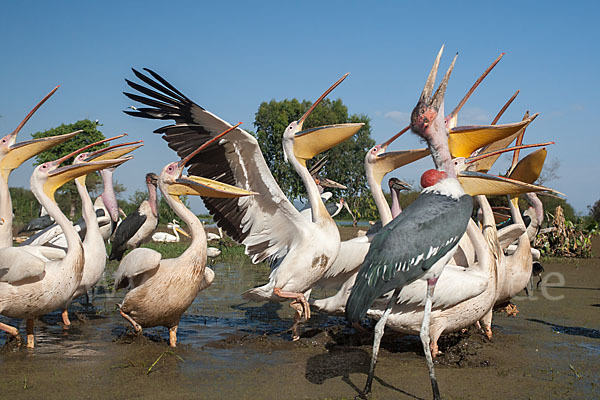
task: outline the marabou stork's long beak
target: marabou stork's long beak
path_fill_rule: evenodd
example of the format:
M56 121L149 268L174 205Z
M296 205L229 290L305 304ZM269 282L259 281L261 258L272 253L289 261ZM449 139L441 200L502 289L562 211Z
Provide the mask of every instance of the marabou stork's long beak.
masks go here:
M394 178L390 178L389 183L389 185L390 189L401 190L411 190L412 186L408 183L398 178L392 177Z
M84 131L81 130L70 133L51 137L40 138L14 144L10 147L10 151L4 156L0 162L0 167L3 178L7 181L11 172L27 160L36 155L70 139L71 138ZM13 132L15 136L17 135Z
M306 161L346 140L358 132L365 123L349 123L347 124L340 124L324 126L303 130L295 134L294 139L294 154L300 163L306 166ZM297 122L299 129L302 129L303 124L308 117L320 102L350 74L347 73L321 95Z
M318 178L318 184L323 187L333 188L340 189L347 189L347 186L344 185L327 178Z
M60 163L72 156L72 154L55 161L54 164L57 168L49 172L46 181L43 186L44 193L53 201L56 190L66 183L78 177L106 168L118 166L132 158L129 157L113 160L96 161L59 167Z
M169 185L168 189L168 193L172 196L192 195L219 198L230 198L247 196L252 195L256 195L257 193L249 191L230 185L202 177L192 175L190 176L183 176L177 179L174 183Z

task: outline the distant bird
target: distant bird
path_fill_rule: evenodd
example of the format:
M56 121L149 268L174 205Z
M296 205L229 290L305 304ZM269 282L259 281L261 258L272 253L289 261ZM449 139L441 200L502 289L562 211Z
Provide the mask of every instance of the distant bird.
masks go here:
M164 326L169 329L169 346L176 347L177 331L181 316L193 302L199 292L210 285L214 278L214 272L206 266L206 236L201 221L181 202L180 195L218 196L222 198L247 196L253 193L222 183L199 177L182 175L182 171L193 156L207 147L212 142L207 142L180 161L167 164L163 169L158 180L158 186L166 202L187 226L191 233L192 240L188 248L177 258L165 259L156 251L146 248L134 249L123 258L115 275L115 290L129 286L130 289L120 305L120 313L134 328L136 332L141 333L143 327ZM228 132L228 130L215 138L217 138Z
M294 341L299 338L298 328L301 321L310 318L310 308L306 298L313 286L336 258L340 245L339 232L335 223L326 211L317 186L305 165L308 160L352 136L362 127L362 123L340 124L302 130L305 121L322 99L346 78L347 74L326 91L298 120L290 123L283 134L282 141L284 156L303 180L312 209L312 221L307 221L284 195L268 168L255 137L239 128L191 161L190 172L244 188L260 195L238 199L203 198L205 204L217 224L234 240L246 246L246 251L255 263L271 258L273 268L267 284L246 291L242 297L252 300L281 302L292 299L291 306L296 310L292 334ZM197 146L231 125L193 102L159 75L146 68L151 77L134 70L134 74L150 87L127 81L128 85L148 97L127 93L127 97L150 107L125 112L133 116L156 119L174 119L176 123L156 130L181 157L185 157Z
M185 231L181 229L181 227L178 222L174 219L173 221L167 224L167 229L172 229L173 233L174 234L170 234L166 232L155 232L152 236L152 240L155 242L179 242L180 238L179 233L180 233L187 237L191 237Z
M121 260L126 250L136 248L150 239L152 234L156 229L158 225L158 215L157 186L158 176L153 173L148 173L145 178L149 196L148 200L144 200L140 205L137 210L129 214L119 225L114 235L111 252L108 260Z
M207 247L207 257L214 258L218 257L221 253L222 253L220 249L213 247Z
M390 291L394 292L382 317L376 325L371 365L364 393L370 393L380 342L387 319L403 286L418 279L427 280L427 293L423 321L420 335L429 371L434 398L439 400L440 396L434 371L430 348L429 327L433 292L438 278L457 248L459 241L465 232L472 210L472 197L465 194L457 180L448 144L448 133L444 119L444 96L448 80L454 65L455 57L437 91L432 95L435 79L443 47L437 57L419 101L411 114L411 129L428 143L437 170L428 170L422 176L421 183L424 188L419 197L396 218L376 235L360 270L346 306L346 318L353 323L359 323L375 299Z
M81 281L84 264L83 246L71 223L60 210L54 199L54 192L66 182L79 176L107 167L118 165L125 160L101 161L83 164L60 167L61 163L73 155L69 154L57 160L44 163L35 168L31 178L31 189L38 200L47 210L50 215L61 225L68 241L68 248L65 257L56 261L48 261L37 257L21 247L7 247L0 249L0 313L10 318L26 318L27 347L34 348L34 319L61 307L72 295ZM0 323L0 328L20 340L19 332L16 328Z

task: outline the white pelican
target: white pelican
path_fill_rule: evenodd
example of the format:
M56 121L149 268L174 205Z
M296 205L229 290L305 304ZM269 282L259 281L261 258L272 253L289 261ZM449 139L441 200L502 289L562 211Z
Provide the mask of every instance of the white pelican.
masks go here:
M8 180L11 172L28 159L46 150L71 138L82 131L51 137L32 140L16 144L17 135L23 127L44 102L54 94L58 88L58 85L36 105L12 133L5 136L0 140L0 216L4 222L0 227L0 247L10 247L14 244L12 239L13 215L12 204L8 184Z
M129 214L119 225L115 231L109 260L121 260L126 250L136 248L150 239L152 234L156 229L158 225L158 215L157 186L158 176L153 173L147 173L145 179L148 192L149 198L141 203L137 210Z
M179 257L171 259L162 259L160 253L147 248L134 249L123 258L115 275L115 290L128 286L131 288L120 305L120 314L140 333L143 327L164 326L169 329L169 345L175 348L177 338L176 334L181 316L193 301L199 291L209 286L214 278L214 272L206 267L206 235L201 222L180 200L180 195L191 195L225 197L236 197L252 195L253 193L214 181L194 176L182 176L182 172L186 164L192 157L211 143L207 142L181 161L168 164L163 168L158 180L158 185L163 197L176 214L187 224L192 236L191 244ZM229 129L217 137L229 132Z
M275 181L265 162L256 139L238 127L226 138L206 150L201 157L197 156L191 161L190 172L207 178L216 179L260 194L238 199L202 198L218 226L222 227L231 238L244 245L253 262L260 262L270 258L274 261L268 284L246 291L243 295L245 299L276 301L293 300L291 305L296 311L292 332L294 340L299 338L297 329L301 318L310 318L310 310L306 296L337 256L340 245L339 231L323 205L317 186L306 167L306 161L346 139L358 131L363 124L344 124L301 130L306 119L323 98L345 78L347 74L324 93L298 121L294 121L286 128L282 139L285 159L290 162L304 182L312 209L312 221L307 221L285 196ZM156 130L181 157L185 157L199 144L231 125L193 102L153 71L146 69L151 78L134 70L135 75L152 89L126 80L130 86L149 97L126 93L129 98L151 107L125 112L133 116L158 119L174 119L176 123Z
M0 249L0 313L11 318L26 318L27 338L27 347L34 348L34 338L33 334L34 318L43 315L60 307L69 299L78 286L82 276L84 259L82 243L72 224L60 210L54 199L56 189L70 180L87 173L122 163L124 160L101 161L71 166L59 167L60 163L73 156L70 154L55 161L45 163L35 168L31 178L31 189L38 200L47 210L54 220L60 224L64 231L69 245L65 257L57 261L45 261L18 247L8 247ZM16 328L0 323L0 328L20 340L19 332Z
M73 300L85 294L96 285L103 275L107 260L105 244L99 224L97 214L85 185L86 175L84 175L75 179L76 188L82 201L82 216L85 223L85 236L82 243L84 252L84 268L80 283L73 294L64 304L62 308L62 319L65 326L69 326L71 324L69 319L68 308ZM101 150L102 155L98 157L98 152L91 153L85 152L78 155L73 162L74 165L93 161L99 161L115 159L122 156L125 150L132 151L140 146L133 146L126 149L121 149L109 151ZM106 141L105 140L86 146L88 148ZM132 157L122 158L123 162L132 159ZM112 170L117 167L111 167Z
M167 232L155 232L152 236L152 240L156 242L179 242L180 238L179 233L187 237L190 237L181 227L175 219L167 224L167 229L171 229L173 231L173 235Z

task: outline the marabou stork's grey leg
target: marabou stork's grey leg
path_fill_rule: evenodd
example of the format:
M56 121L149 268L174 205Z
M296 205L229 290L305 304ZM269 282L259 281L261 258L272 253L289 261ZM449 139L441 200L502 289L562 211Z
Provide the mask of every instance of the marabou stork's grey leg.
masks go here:
M371 392L371 388L374 375L374 372L381 340L384 333L386 322L398 297L400 293L401 288L397 288L394 292L390 300L384 313L381 318L377 323L375 327L374 340L372 352L372 357L368 376L364 391L365 395Z
M420 332L420 336L422 343L432 385L433 395L434 400L438 400L441 399L437 382L434 370L430 346L430 337L429 333L430 329L430 321L433 295L437 278L427 280L427 293L423 320Z

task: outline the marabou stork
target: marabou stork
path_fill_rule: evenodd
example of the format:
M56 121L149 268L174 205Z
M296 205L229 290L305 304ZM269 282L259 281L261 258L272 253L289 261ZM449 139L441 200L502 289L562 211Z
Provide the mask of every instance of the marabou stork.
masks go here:
M158 225L158 213L157 188L158 176L153 173L147 173L145 180L149 196L148 200L144 200L140 205L137 210L131 213L120 223L115 232L112 244L111 253L108 260L121 260L126 250L130 249L134 249L150 239L152 234L156 229Z
M39 202L62 227L69 245L65 257L59 260L49 261L36 257L21 247L7 247L0 249L0 314L13 318L26 318L27 340L27 347L34 348L34 318L43 315L63 306L77 288L82 278L84 262L83 246L79 237L72 224L60 210L54 199L54 192L65 183L77 177L100 169L117 165L126 160L111 160L59 167L61 163L74 155L70 154L55 161L47 162L35 168L31 178L31 189ZM0 324L0 328L20 340L18 329L5 324Z
M84 268L80 283L73 294L64 304L62 308L62 319L65 326L71 325L69 318L68 309L72 301L83 295L87 295L88 290L92 289L102 277L106 264L107 258L105 244L99 224L97 210L95 210L88 192L85 185L86 175L84 175L75 179L76 188L82 201L82 217L85 223L85 235L82 243L84 252ZM102 148L103 156L97 157L98 152L91 153L85 152L78 155L73 162L74 165L90 162L93 160L98 161L116 159L120 157L123 162L132 159L132 157L122 157L123 149L113 150L107 152ZM87 145L88 148L106 141L106 140ZM127 150L131 151L140 146L132 147ZM115 167L109 167L114 170Z
M306 220L285 196L277 184L267 166L256 139L242 129L236 128L227 138L208 148L203 156L191 159L190 172L207 178L216 179L260 194L239 199L203 198L205 204L218 226L222 227L231 238L244 245L253 262L260 262L269 258L274 261L269 283L247 291L242 296L247 299L279 302L292 299L291 306L296 310L292 332L294 340L299 338L297 329L301 319L310 318L310 310L306 297L314 285L336 258L340 247L339 232L335 223L326 210L320 197L318 188L306 166L306 161L355 134L362 127L362 123L332 125L302 130L303 124L314 109L331 90L341 83L347 74L325 92L302 116L287 127L282 138L284 157L293 167L303 180L312 209L312 221ZM181 157L185 157L197 146L231 125L193 102L156 73L146 68L151 77L134 70L134 74L151 88L128 81L129 86L149 97L126 93L129 98L151 107L125 112L133 116L157 119L174 119L176 123L156 130Z
M47 100L58 90L58 85L38 103L29 113L13 132L0 139L0 217L4 222L0 226L0 247L12 247L13 243L12 235L13 221L13 212L11 199L8 184L10 173L28 159L46 150L71 138L81 131L62 135L31 140L19 143L16 143L17 135L27 122L40 107Z
M18 234L30 232L37 232L52 225L54 221L47 213L44 207L40 207L40 216L35 218L31 220L16 233Z
M346 318L353 323L359 323L375 299L390 291L394 292L382 317L376 325L372 360L364 393L370 392L380 342L387 319L403 286L418 279L427 280L427 293L423 320L420 333L435 399L440 398L430 350L429 326L433 293L437 280L446 264L458 247L458 242L466 231L472 210L472 197L465 194L457 179L448 144L448 132L444 118L444 96L448 80L454 65L455 57L439 87L432 97L432 93L443 46L437 57L419 100L411 115L411 130L426 141L431 152L436 169L424 172L421 182L425 187L420 196L395 219L378 233L373 240L368 253L360 270L346 306Z
M187 224L192 236L191 244L178 258L162 259L160 253L147 248L134 249L123 258L115 275L115 290L128 286L131 288L120 305L120 314L132 324L136 332L141 333L142 327L163 326L169 328L169 345L175 348L177 339L176 334L181 316L191 304L199 292L210 285L214 278L214 273L210 268L206 268L206 236L202 223L180 200L180 195L194 195L223 198L247 196L254 193L208 179L195 176L182 176L182 171L191 159L223 135L234 128L231 128L206 143L180 161L167 164L163 169L158 180L158 185L163 197L176 214Z

